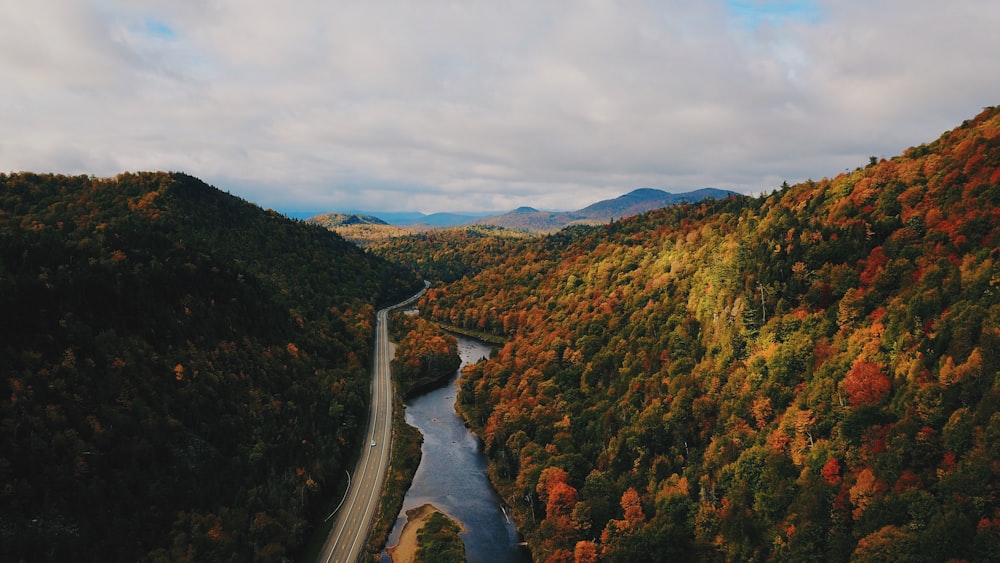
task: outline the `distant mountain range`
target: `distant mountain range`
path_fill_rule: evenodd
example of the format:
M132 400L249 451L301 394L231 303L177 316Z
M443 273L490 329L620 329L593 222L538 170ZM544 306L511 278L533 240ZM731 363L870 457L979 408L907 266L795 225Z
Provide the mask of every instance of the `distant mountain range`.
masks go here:
M711 188L705 188L685 193L675 194L658 189L646 188L640 188L614 199L601 201L586 207L576 212L589 218L610 220L614 218L618 218L640 214L651 210L677 204L695 202L705 199L722 199L736 193L726 190Z
M470 213L466 214L448 213L438 213L426 214L419 212L381 212L360 211L347 213L330 213L318 215L307 219L308 222L321 222L322 218L329 217L336 221L337 216L375 219L379 223L371 222L375 224L387 224L396 226L416 228L423 227L447 227L468 224L478 219L491 215L487 213Z
M600 201L576 211L560 212L541 211L532 207L522 207L500 215L489 215L442 213L426 214L418 212L373 213L369 212L347 213L330 213L318 215L306 221L329 227L345 226L361 224L387 224L412 228L427 227L446 227L464 225L485 225L532 231L553 231L572 224L598 224L636 215L659 208L686 202L696 202L707 198L722 199L736 192L712 188L707 188L676 194L653 188L640 188L613 199Z
M572 224L598 224L636 215L656 209L687 202L696 202L707 198L722 199L736 192L712 188L705 188L690 192L675 194L658 189L640 188L616 198L597 202L577 211L565 212L547 212L528 207L519 208L505 214L476 220L472 224L499 226L508 228L535 231L553 231Z

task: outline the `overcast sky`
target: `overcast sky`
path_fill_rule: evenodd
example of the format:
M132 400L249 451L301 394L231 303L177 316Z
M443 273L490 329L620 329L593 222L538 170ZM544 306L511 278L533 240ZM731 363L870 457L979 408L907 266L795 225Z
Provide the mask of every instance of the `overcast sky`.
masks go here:
M260 205L288 213L353 209L443 211L508 210L525 204L544 209L575 209L644 186L679 192L710 186L752 193L865 165L870 155L890 157L930 140L1000 101L1000 2L977 0L749 1L335 0L14 0L0 2L0 170L112 176L122 171L181 170Z

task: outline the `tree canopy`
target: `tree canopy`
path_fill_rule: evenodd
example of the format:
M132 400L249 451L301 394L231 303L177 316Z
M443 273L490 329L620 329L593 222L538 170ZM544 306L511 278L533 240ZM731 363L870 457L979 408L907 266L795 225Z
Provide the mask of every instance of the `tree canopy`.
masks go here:
M183 174L141 173L106 179L28 174L0 175L0 364L6 392L0 399L0 549L8 560L101 560L276 561L295 553L354 450L364 429L369 389L368 371L375 307L398 299L421 287L415 274L366 253L332 233L261 209Z
M983 560L1000 551L1000 383L997 354L1000 349L1000 110L991 108L935 141L828 179L804 182L758 198L742 196L663 209L601 227L577 228L529 241L478 272L429 291L419 307L432 319L509 338L493 358L466 368L460 403L484 443L492 477L505 500L514 506L536 560L717 560Z

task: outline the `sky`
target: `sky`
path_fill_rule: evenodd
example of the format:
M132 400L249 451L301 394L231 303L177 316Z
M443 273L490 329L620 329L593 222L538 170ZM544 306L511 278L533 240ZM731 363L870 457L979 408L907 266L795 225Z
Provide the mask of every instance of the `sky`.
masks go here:
M932 140L1000 100L1000 3L980 0L703 0L699 1L487 0L37 0L0 2L0 172L28 171L113 176L124 171L161 170L185 172L258 205L291 214L345 210L442 212L504 211L523 206L570 211L645 186L678 193L711 186L755 195L788 183L833 176Z

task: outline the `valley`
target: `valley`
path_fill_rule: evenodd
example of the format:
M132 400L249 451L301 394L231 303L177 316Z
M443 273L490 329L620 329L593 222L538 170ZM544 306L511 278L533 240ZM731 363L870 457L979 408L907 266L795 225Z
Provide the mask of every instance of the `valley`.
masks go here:
M454 341L435 335L435 323L489 336L505 344L462 370L455 409L481 441L489 484L510 511L535 560L551 562L666 560L882 561L992 560L1000 546L1000 108L987 108L935 140L835 175L784 186L757 197L731 193L638 211L594 224L567 224L531 231L484 225L389 233L366 240L364 250L323 226L290 220L179 173L129 173L110 178L22 173L0 175L0 358L6 390L0 401L0 550L13 560L284 561L295 559L344 486L345 472L370 456L386 459L392 439L368 417L389 420L387 309L426 287L399 341L393 377L409 391L441 378L426 366L452 367ZM349 504L342 517L357 521L352 533L336 524L334 538L362 538L371 514ZM383 467L364 478L368 499L378 498ZM360 547L350 549L322 560L351 559Z

